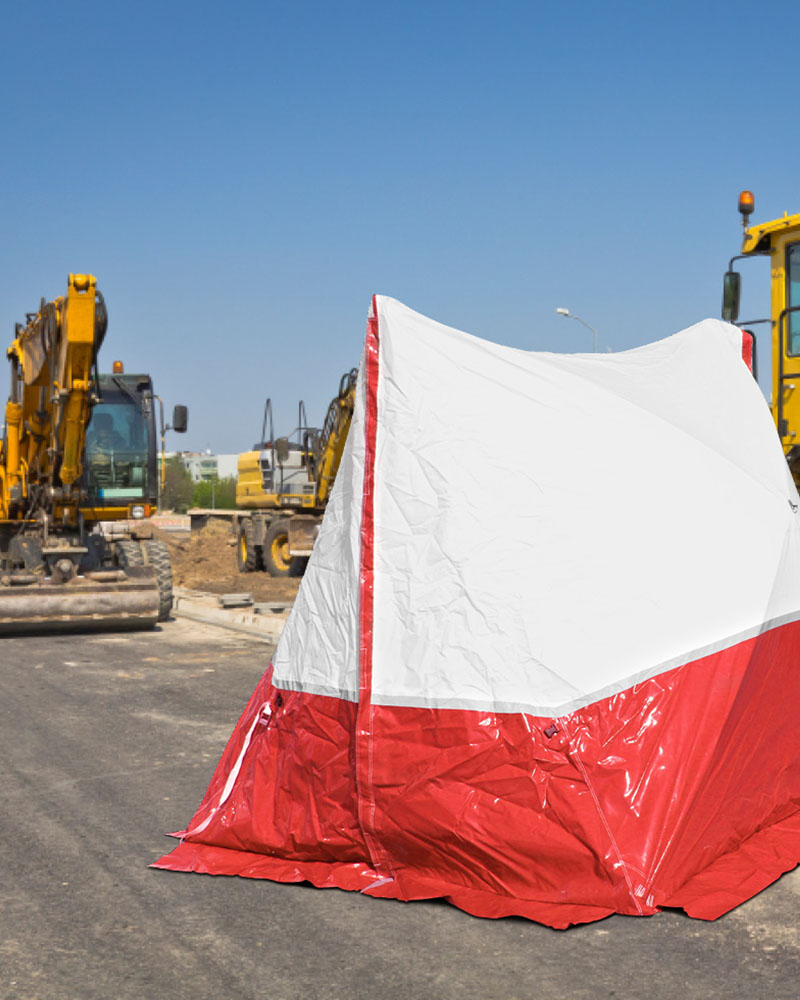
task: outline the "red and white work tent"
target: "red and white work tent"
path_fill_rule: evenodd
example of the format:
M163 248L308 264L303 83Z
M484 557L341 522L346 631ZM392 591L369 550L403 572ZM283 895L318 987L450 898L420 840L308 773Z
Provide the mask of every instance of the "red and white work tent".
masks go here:
M518 914L558 927L618 913L650 915L662 906L682 907L696 917L715 918L760 890L800 860L800 504L768 408L742 356L742 332L712 319L649 346L610 355L555 355L502 347L431 321L390 298L376 297L368 324L354 419L335 488L298 597L271 665L249 701L181 844L157 863L160 868L314 883L407 900L442 896L473 914L491 917Z

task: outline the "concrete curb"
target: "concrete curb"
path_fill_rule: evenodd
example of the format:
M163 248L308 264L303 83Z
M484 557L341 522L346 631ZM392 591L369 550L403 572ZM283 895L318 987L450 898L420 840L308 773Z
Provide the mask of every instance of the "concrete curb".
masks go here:
M291 605L286 611L278 613L259 614L248 608L222 609L219 604L219 595L175 587L172 614L178 618L184 618L246 634L253 638L274 645L278 640L291 610Z

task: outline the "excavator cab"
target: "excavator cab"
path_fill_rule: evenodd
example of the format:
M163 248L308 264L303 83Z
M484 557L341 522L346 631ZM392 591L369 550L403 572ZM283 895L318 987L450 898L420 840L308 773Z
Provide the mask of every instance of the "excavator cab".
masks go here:
M749 331L755 340L753 328L761 326L770 332L771 358L771 384L770 407L795 481L800 486L800 213L751 226L749 220L754 207L752 192L744 191L739 198L739 210L744 230L741 253L731 259L723 283L722 318ZM742 285L741 275L734 268L734 263L759 257L770 261L770 312L743 321L739 320Z
M158 496L157 438L153 386L149 375L126 374L100 374L99 380L98 402L94 405L86 436L85 455L85 485L91 507L96 511L105 510L107 520L137 516L139 510L157 506Z

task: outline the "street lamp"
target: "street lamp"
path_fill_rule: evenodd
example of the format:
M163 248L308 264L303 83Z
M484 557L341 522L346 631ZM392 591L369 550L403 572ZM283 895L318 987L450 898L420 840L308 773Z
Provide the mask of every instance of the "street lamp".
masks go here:
M594 353L597 353L598 347L598 335L596 329L591 326L578 316L570 312L567 308L560 307L556 309L556 313L562 316L576 320L592 332L593 336L593 347Z

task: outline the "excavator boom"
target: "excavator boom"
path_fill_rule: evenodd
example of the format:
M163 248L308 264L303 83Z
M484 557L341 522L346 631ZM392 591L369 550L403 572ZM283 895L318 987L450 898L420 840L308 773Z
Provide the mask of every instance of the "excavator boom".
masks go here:
M340 464L350 427L355 404L355 392L358 370L353 369L341 377L338 395L330 403L319 439L319 445L313 460L313 473L315 478L317 501L321 507L327 503Z

